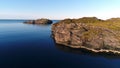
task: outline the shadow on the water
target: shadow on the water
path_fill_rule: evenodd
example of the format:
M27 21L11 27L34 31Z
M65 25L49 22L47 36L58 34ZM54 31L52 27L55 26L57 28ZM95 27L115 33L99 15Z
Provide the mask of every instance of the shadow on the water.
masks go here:
M82 48L79 48L75 49L77 48L72 48L59 44L54 43L56 44L55 47L60 50L67 53L70 53L82 55L88 55L96 57L101 57L99 56L104 57L108 59L120 59L120 55L119 54L107 53L96 53Z

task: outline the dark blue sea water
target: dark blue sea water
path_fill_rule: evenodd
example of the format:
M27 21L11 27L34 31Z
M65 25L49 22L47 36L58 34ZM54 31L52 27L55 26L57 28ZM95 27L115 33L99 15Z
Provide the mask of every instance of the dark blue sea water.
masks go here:
M86 53L84 52L79 49L74 49L60 45L55 44L55 43L51 36L51 25L34 25L26 24L22 23L26 20L0 20L0 68L120 68L120 56L108 55L99 55L88 53L90 52ZM53 20L54 22L54 23L58 21Z

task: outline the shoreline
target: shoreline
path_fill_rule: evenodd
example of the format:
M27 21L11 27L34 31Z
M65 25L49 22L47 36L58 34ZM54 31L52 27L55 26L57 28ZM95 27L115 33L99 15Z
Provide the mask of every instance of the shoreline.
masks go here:
M69 45L59 44L61 45L69 47L75 49L83 49L87 50L91 52L98 53L109 53L116 54L120 55L120 51L111 50L107 50L103 49L97 50L83 46L75 46Z

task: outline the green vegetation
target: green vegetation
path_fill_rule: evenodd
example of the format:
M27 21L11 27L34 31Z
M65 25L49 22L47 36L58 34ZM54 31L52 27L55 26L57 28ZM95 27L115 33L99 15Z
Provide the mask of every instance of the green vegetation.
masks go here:
M68 23L68 24L71 23L86 23L87 25L96 26L97 26L110 29L119 31L120 29L120 18L113 18L106 20L102 20L95 17L82 17L84 18L74 19L66 19L61 22Z
M97 23L95 22L99 23L97 22L103 22L103 20L99 19L98 19L95 17L85 17L77 19L76 20L75 22L84 23Z
M61 22L68 23L97 23L95 22L99 23L97 22L103 22L105 20L98 19L95 17L82 17L84 18L74 19L66 19Z
M87 23L90 25L97 26L110 29L117 31L115 30L119 31L120 29L120 21L113 22L111 21L103 21L105 22L97 23L98 22L94 23Z

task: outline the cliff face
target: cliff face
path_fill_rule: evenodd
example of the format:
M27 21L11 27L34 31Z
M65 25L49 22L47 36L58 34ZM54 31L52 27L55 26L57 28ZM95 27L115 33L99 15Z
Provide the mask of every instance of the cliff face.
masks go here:
M38 20L33 20L27 21L24 23L31 24L52 24L52 21L48 19L36 19Z
M75 19L77 20L69 19L68 19L61 21L58 23L52 25L52 32L53 38L54 38L56 43L61 44L74 48L83 48L94 51L95 52L110 52L119 53L120 49L120 42L119 31L113 30L109 28L105 27L107 28L100 26L92 25L91 26L92 22L94 23L98 22L96 23L103 24L104 26L103 22L105 23L104 21L96 18L94 18L94 21L93 18L82 18L80 19Z

